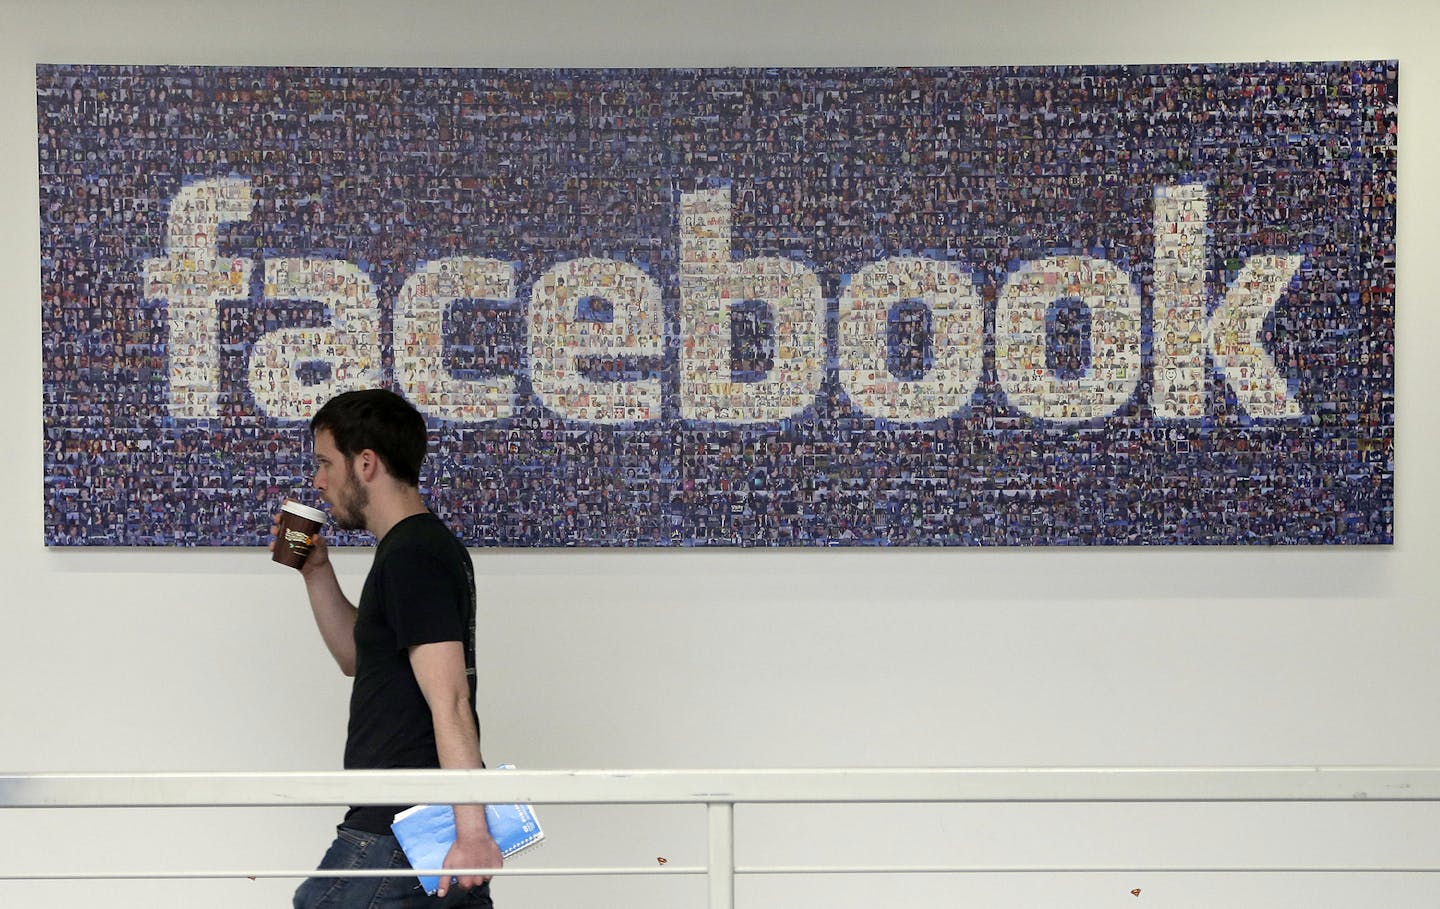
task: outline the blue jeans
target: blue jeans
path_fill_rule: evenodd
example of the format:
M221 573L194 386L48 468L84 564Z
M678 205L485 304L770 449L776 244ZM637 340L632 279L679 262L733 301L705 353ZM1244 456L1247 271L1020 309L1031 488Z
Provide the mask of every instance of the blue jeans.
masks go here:
M405 874L411 867L394 837L365 832L341 826L333 843L322 860L318 870L393 869L398 875L391 877L328 878L316 876L308 879L297 888L293 903L294 909L437 909L468 906L477 909L492 909L488 883L467 892L453 885L443 900L425 893L414 874Z

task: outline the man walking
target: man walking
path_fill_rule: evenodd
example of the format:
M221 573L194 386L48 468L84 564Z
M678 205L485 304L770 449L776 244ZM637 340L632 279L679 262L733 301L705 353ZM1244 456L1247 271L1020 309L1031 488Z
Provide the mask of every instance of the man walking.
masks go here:
M342 672L354 678L344 759L345 769L483 768L475 706L475 594L472 562L465 547L426 506L419 492L419 474L428 439L423 417L400 396L383 388L343 393L328 401L311 419L316 467L313 482L341 529L366 529L378 543L357 607L341 591L324 539L317 536L311 553L301 570L317 627ZM425 894L414 877L308 879L295 892L294 909L407 909L411 907L491 907L488 876L442 876L437 900ZM402 871L409 866L389 827L395 813L409 806L351 806L319 869L387 868ZM457 838L445 861L444 868L500 868L503 860L487 826L484 805L455 805Z

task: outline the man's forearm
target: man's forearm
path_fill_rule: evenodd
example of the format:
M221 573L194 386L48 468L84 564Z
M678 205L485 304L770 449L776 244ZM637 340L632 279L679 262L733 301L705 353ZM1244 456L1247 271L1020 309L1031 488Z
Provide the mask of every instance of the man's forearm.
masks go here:
M483 765L474 710L469 694L463 645L458 641L445 641L414 646L410 651L411 666L431 713L439 762L444 769L477 769ZM445 868L502 868L504 859L490 832L483 805L463 804L455 806L456 840L446 857ZM489 879L487 875L464 875L457 878L461 888L482 884ZM440 895L445 894L447 881L442 877Z
M442 769L480 769L483 765L476 720L468 689L464 648L459 641L445 641L416 646L411 649L411 665L431 713L439 764ZM492 843L483 806L456 805L457 840L475 840L485 844Z
M452 702L448 709L433 713L438 756L441 769L477 769L484 766L468 698L461 701ZM455 805L457 838L481 837L487 839L491 837L483 805Z
M485 805L461 804L453 806L455 815L457 839L469 841L487 841L492 840Z
M331 565L327 564L320 569L305 576L306 590L317 627L325 644L343 673L348 676L354 676L356 664L354 633L357 612L355 607L345 596Z

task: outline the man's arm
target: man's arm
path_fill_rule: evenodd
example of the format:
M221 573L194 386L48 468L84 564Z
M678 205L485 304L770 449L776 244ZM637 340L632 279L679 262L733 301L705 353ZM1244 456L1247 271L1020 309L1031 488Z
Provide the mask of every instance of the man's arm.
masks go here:
M317 533L311 537L312 550L300 569L317 627L325 644L345 676L354 676L356 669L356 655L354 637L357 609L343 594L328 555L328 547L323 536ZM273 521L271 532L273 538L278 531L279 519L278 512ZM274 549L275 543L272 538L269 548Z
M411 667L432 714L440 766L446 769L478 769L483 765L469 692L463 646L458 640L417 645L410 649ZM490 833L483 805L455 805L457 839L443 863L445 868L501 868L504 860ZM461 888L476 886L490 879L486 876L462 876L457 881ZM442 875L438 895L444 897L450 881Z
M301 570L314 617L323 640L344 675L353 677L356 671L356 651L354 637L357 609L342 592L328 554L328 548L323 538L317 534L312 539L312 550Z

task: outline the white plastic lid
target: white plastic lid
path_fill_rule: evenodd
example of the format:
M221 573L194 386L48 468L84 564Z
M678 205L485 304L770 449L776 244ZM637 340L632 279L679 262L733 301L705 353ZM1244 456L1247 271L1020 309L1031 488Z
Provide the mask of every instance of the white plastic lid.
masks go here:
M316 522L322 524L326 523L328 517L324 511L294 501L286 500L282 506L282 510Z

